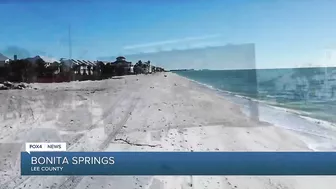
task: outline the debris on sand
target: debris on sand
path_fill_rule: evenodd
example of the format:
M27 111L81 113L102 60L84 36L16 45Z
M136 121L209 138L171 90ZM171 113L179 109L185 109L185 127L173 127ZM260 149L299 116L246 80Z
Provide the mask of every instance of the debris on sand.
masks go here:
M134 146L141 146L154 147L158 147L162 145L158 144L144 144L136 143L132 142L127 139L121 139L123 138L118 139L120 138L114 140L117 141L121 141L127 144Z
M6 90L17 89L21 89L19 90L31 87L27 84L23 83L14 83L7 81L3 81L5 82L0 83L0 90Z

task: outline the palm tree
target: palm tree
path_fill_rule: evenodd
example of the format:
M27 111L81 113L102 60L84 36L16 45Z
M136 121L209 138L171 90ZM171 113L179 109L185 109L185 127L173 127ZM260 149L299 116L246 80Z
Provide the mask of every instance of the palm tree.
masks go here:
M142 69L143 65L142 61L140 59L134 66L134 72L135 74L139 74L143 73Z

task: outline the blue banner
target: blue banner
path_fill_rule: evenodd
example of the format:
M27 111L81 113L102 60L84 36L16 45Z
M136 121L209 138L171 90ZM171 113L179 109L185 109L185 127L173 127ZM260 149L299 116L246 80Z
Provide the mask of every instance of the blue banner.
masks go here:
M21 175L336 175L336 153L332 152L31 152L30 154L26 152L21 152Z

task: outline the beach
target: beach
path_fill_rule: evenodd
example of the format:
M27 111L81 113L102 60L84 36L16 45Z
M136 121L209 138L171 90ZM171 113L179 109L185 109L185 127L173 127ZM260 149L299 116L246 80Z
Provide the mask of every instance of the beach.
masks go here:
M67 142L67 151L314 151L307 143L309 136L304 136L297 131L279 126L280 122L270 123L269 119L252 119L246 114L249 110L225 96L211 89L173 73L157 73L150 75L137 75L121 77L105 80L47 84L32 84L32 89L0 91L1 101L0 110L1 114L0 127L0 154L5 154L0 162L0 188L65 188L69 189L96 188L146 188L150 189L197 188L202 189L206 188L279 189L301 189L332 188L336 186L336 177L294 177L284 176L280 177L270 176L255 177L247 176L242 177L232 176L166 176L92 177L68 177L64 176L50 177L20 177L20 152L24 150L24 142Z

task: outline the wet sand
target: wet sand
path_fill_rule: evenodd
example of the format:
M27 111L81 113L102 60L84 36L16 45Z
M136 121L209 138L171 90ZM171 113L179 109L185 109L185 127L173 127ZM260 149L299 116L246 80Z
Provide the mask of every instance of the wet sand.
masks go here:
M139 177L135 176L125 177L19 177L19 153L24 150L23 142L62 141L67 142L69 151L221 151L310 151L306 144L299 139L297 133L274 126L268 123L252 120L243 114L240 107L225 98L202 86L172 73L160 73L152 75L127 76L122 78L99 81L92 81L51 84L34 84L34 89L6 91L0 91L2 103L0 107L1 114L0 121L0 154L5 154L0 162L0 181L2 188L65 188L69 189L96 188L146 188L155 189L164 188L168 189L177 188L203 188L295 189L335 188L336 182L335 177L256 177L210 176L206 177L196 176L165 177L159 176L149 177Z

